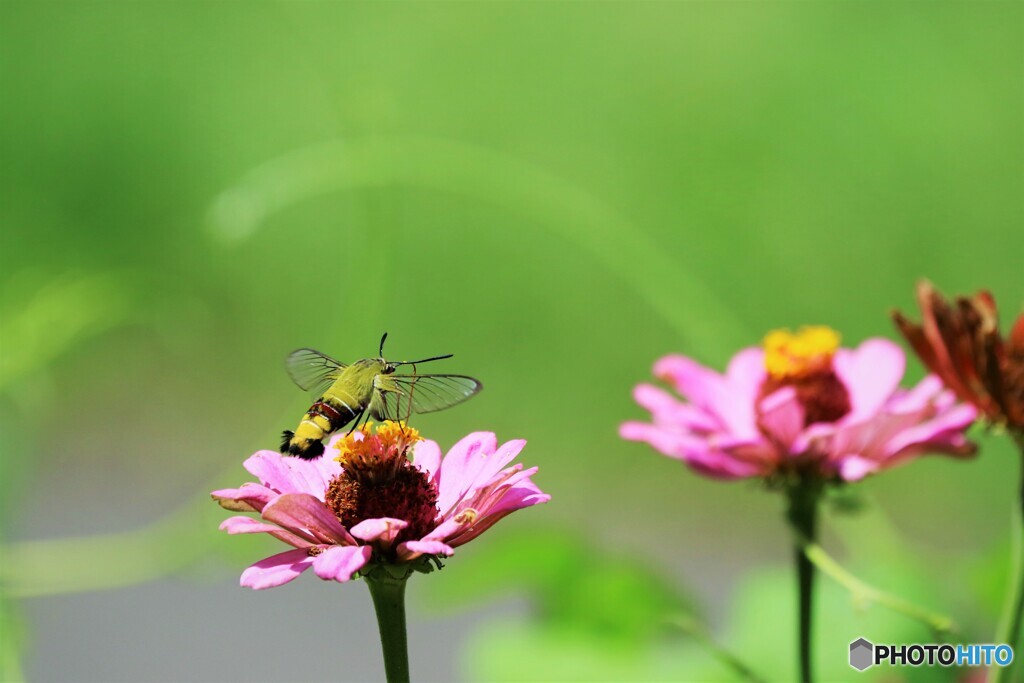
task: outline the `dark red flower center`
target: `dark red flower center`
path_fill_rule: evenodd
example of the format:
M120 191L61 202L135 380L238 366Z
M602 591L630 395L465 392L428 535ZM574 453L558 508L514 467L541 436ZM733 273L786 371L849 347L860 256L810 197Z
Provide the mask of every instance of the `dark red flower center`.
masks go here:
M797 399L805 410L804 426L819 422L836 422L850 412L851 406L847 389L833 371L831 369L799 377L780 378L768 377L760 388L760 399L782 388L790 385L795 389Z
M438 512L438 491L433 482L409 461L408 452L414 442L420 439L413 429L397 429L394 424L383 423L374 435L365 430L346 436L338 445L343 471L332 479L325 494L325 502L343 525L349 529L367 519L387 517L405 520L409 525L398 534L395 544L412 539L420 539L434 528Z
M819 422L835 422L850 412L851 406L848 390L833 370L832 357L838 348L839 335L827 327L805 327L795 334L783 330L775 331L766 336L764 343L766 368L769 374L760 387L759 398L763 398L785 387L792 387L805 412L804 426Z

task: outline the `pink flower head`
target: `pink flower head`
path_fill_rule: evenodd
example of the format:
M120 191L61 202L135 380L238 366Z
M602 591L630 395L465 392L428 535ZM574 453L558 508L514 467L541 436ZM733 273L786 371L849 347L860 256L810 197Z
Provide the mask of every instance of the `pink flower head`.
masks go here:
M257 562L242 573L241 584L258 590L286 584L311 567L320 579L344 582L371 564L411 563L454 554L454 548L475 538L511 512L550 500L530 479L538 468L523 469L521 463L507 467L526 444L521 439L498 446L494 433L474 432L455 444L443 459L437 443L421 439L415 429L384 421L374 434L368 427L333 439L328 447L340 453L335 461L326 456L309 461L260 450L244 462L245 468L260 481L242 484L241 488L214 491L211 496L226 509L259 513L262 519L241 515L228 518L219 527L229 533L267 533L294 548Z
M654 365L654 374L674 388L685 401L654 385L640 384L633 393L638 403L652 414L652 423L628 422L619 428L622 438L646 442L664 454L683 461L698 472L716 478L811 476L822 479L852 481L928 452L968 457L976 448L962 434L977 417L974 407L959 403L936 376L928 376L909 391L899 388L906 360L898 345L883 339L869 339L855 349L840 348L838 334L826 327L809 327L795 334L780 330L767 335L763 348L746 348L734 356L723 375L678 354L662 358Z

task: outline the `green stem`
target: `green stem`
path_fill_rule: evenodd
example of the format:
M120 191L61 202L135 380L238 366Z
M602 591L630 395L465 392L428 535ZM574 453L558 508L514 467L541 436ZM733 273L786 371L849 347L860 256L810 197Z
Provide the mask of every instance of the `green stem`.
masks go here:
M876 603L917 620L927 625L940 637L952 631L953 623L950 618L920 607L903 599L880 590L862 581L843 568L839 563L826 553L822 547L814 543L805 542L803 549L809 561L819 570L847 589L858 603Z
M681 616L671 620L671 624L690 637L712 654L718 661L738 675L742 679L754 683L764 683L765 679L761 677L730 651L716 643L703 625L690 617Z
M372 597L376 613L383 653L387 683L409 683L410 679L408 657L407 636L404 595L408 572L399 577L392 574L387 566L381 565L371 572L365 577Z
M1019 656L1024 655L1020 647L1021 626L1024 613L1024 431L1012 430L1011 434L1021 451L1022 459L1020 466L1020 481L1018 491L1018 499L1015 504L1012 519L1012 561L1009 587L1006 594L1000 625L995 641L998 644L1007 644L1013 647L1016 655L1012 663L1005 668L996 666L992 668L989 679L991 683L997 683L1001 680L1015 681L1013 672Z
M802 683L809 683L813 680L811 663L812 639L814 566L804 551L805 541L816 541L818 503L821 493L821 484L811 480L802 480L789 490L789 505L787 511L787 519L795 534L794 545L794 557L797 569L798 601L798 630L800 679Z

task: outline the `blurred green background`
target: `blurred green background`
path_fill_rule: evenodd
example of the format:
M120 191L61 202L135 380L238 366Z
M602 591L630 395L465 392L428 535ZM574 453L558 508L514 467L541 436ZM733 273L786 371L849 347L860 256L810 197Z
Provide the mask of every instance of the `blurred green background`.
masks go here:
M793 598L781 500L754 484L709 482L616 433L619 422L641 416L630 394L664 352L684 352L716 367L771 328L820 322L841 330L848 344L892 332L887 311L913 308L913 284L925 275L949 293L992 288L1009 317L1024 302L1024 7L1019 3L820 2L538 3L8 3L0 5L2 244L0 251L3 595L3 680L361 680L381 675L372 611L364 587L325 585L311 577L263 594L237 588L237 574L276 546L220 535L208 490L245 481L241 460L292 426L309 402L283 372L282 359L294 347L313 346L345 360L371 355L386 329L392 357L455 353L447 368L481 377L487 390L463 408L421 418L417 427L446 447L473 429L530 441L522 457L553 502L509 518L411 589L411 663L417 680L728 680L735 674L668 621L683 613L708 624L714 638L771 681L793 677ZM979 432L984 452L974 464L927 458L857 486L866 510L858 517L826 515L825 546L864 578L954 617L968 640L989 642L1003 584L1008 520L1018 463L1007 440ZM858 607L842 589L823 579L816 661L823 677L849 678L845 649L853 636L899 642L930 637L921 625L877 607Z

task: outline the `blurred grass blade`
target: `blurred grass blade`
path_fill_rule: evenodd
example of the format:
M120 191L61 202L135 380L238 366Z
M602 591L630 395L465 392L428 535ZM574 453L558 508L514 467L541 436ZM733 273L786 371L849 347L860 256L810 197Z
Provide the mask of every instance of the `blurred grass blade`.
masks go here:
M0 600L0 681L7 683L20 683L25 680L21 662L22 654L25 648L26 633L21 618L12 602L4 595Z
M108 589L151 581L184 569L212 553L211 546L221 541L221 532L217 531L218 509L204 496L202 501L184 506L176 512L154 523L130 532L18 542L0 548L5 560L0 567L0 580L8 597L21 598Z
M129 302L125 287L118 276L108 273L100 273L58 277L39 288L27 301L19 305L7 304L4 312L2 351L0 355L0 390L4 390L12 383L45 367L85 337L98 334L118 324L129 313Z
M255 168L215 200L211 212L211 230L216 239L229 243L249 238L268 216L298 202L330 193L398 184L433 189L494 203L551 228L588 251L601 263L628 285L682 337L684 350L710 355L722 348L738 346L750 338L742 323L705 283L686 270L663 249L593 193L538 166L491 149L448 140L394 137L331 141L296 150Z
M765 683L766 679L761 678L757 673L729 650L717 643L703 624L689 616L683 615L670 620L670 623L692 639L708 652L724 666L734 672L740 679L753 683Z

